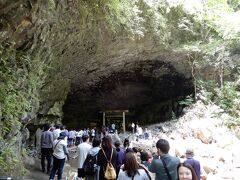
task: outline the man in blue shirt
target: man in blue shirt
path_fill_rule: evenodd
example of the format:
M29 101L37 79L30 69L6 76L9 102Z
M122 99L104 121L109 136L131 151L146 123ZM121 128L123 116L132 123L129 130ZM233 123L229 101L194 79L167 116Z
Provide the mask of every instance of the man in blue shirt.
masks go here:
M52 161L53 143L53 134L50 130L50 126L49 124L45 124L44 127L44 132L42 132L41 139L41 158L42 172L45 172L45 159L47 159L47 174L51 173L50 172L51 165Z
M154 157L151 164L149 168L149 171L153 173L156 173L156 180L177 180L177 167L180 162L180 160L176 157L174 157L168 154L170 147L169 143L168 141L164 139L160 139L156 144L157 149L157 153L158 155Z
M200 162L197 160L192 157L194 157L194 153L193 149L190 148L186 150L185 154L187 159L186 158L185 163L189 164L193 167L198 178L198 180L200 180L201 172Z

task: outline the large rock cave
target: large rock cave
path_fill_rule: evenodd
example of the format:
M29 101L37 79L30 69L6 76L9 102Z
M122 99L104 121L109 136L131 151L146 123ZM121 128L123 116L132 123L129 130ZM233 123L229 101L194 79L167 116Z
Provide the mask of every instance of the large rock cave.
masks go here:
M22 113L28 115L29 124L37 125L47 123L62 123L69 127L81 128L86 127L92 122L101 122L102 116L101 111L110 110L130 110L126 118L127 122L135 121L144 124L170 120L175 116L181 115L182 107L179 102L189 95L194 93L191 66L186 52L177 50L179 43L187 34L175 34L175 29L166 29L171 35L171 40L162 28L153 29L160 20L157 19L148 23L126 25L120 24L113 24L107 20L108 16L103 9L111 4L95 4L99 8L97 12L93 9L95 2L81 1L75 4L70 1L52 1L47 3L30 1L23 1L19 2L21 9L17 3L12 5L6 1L6 10L2 22L9 22L9 26L1 24L4 32L4 42L13 37L17 51L21 51L30 56L32 65L26 73L26 77L31 75L28 88L34 88L33 97L26 97L31 100L31 106ZM141 4L136 4L140 11L146 11ZM148 17L142 17L141 22L149 22ZM138 18L139 14L127 18Z
M22 177L24 170L14 171L9 167L21 167L23 163L22 156L22 150L27 144L27 140L30 133L29 144L33 142L36 129L45 123L54 124L62 123L68 128L85 128L102 124L103 115L106 110L129 110L126 114L126 123L136 122L143 125L172 120L182 115L184 106L189 102L190 98L195 97L196 79L211 80L217 81L218 71L215 66L208 67L216 58L232 66L239 63L239 55L233 58L232 62L227 58L231 52L226 44L219 46L225 39L222 26L218 29L212 26L207 26L204 18L200 21L198 14L205 9L206 3L180 3L153 1L124 1L48 0L39 1L33 0L2 0L0 4L0 55L0 75L1 91L0 104L0 159L3 159L2 166L7 162L8 172L4 167L0 173L8 177ZM106 117L106 124L114 122L118 129L121 121L118 116ZM237 71L238 65L235 70L225 69L230 72L220 74L231 77L230 71ZM206 65L204 60L206 54L211 60ZM234 51L238 52L238 43ZM217 51L212 54L215 45ZM233 31L231 38L235 36ZM211 53L207 52L210 47ZM203 11L204 17L207 13Z
M184 99L188 95L193 94L193 85L192 78L186 78L182 73L177 71L171 64L155 59L157 60L148 60L140 62L131 63L128 67L124 67L117 71L113 71L107 76L101 76L99 73L98 81L88 86L79 86L79 84L72 84L70 91L63 107L63 123L70 127L79 128L88 127L92 123L97 123L97 125L102 125L102 116L101 111L110 110L130 110L126 117L127 125L131 122L137 122L143 124L147 124L170 120L174 117L181 115L182 111L182 105L179 104L179 101ZM118 123L120 122L113 118L107 119L107 123Z

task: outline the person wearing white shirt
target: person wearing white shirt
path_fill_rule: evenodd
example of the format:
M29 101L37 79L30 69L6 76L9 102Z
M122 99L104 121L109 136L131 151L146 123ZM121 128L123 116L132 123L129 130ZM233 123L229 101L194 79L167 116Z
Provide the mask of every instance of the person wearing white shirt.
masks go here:
M60 127L59 125L55 125L55 129L53 131L53 140L56 140L59 136L61 132Z
M143 133L142 127L138 126L137 133L139 138L142 139Z
M85 177L84 173L84 169L82 167L85 160L87 156L87 155L92 147L89 143L89 136L87 135L83 135L82 138L83 143L79 144L77 148L78 164L78 177L81 178Z
M57 171L58 178L59 180L63 178L62 177L64 166L65 160L67 156L68 161L69 159L67 145L67 136L66 132L61 132L59 137L53 143L53 166L50 175L49 179L51 180L55 179L54 178Z

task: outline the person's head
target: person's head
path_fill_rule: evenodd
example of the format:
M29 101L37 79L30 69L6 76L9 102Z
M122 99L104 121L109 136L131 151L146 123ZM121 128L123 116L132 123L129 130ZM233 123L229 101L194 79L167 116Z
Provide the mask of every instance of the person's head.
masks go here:
M48 124L44 124L44 131L48 131L50 129L50 125Z
M60 125L58 124L56 124L55 127L55 129L60 129Z
M135 157L136 155L137 162L141 163L141 157L140 159L141 153L142 150L138 147L133 147L132 149L134 153Z
M82 136L82 141L85 142L89 139L89 135L86 134Z
M99 147L101 142L101 139L97 138L94 138L93 143L92 141L92 146L95 147Z
M102 140L101 147L105 150L111 149L112 147L112 140L110 136L106 136L102 138Z
M188 150L187 148L185 152L186 158L192 158L194 155L194 150L192 148L188 148Z
M60 125L60 129L62 132L65 128L65 126L64 125Z
M114 144L117 150L118 148L119 150L121 143L118 139Z
M136 158L135 153L131 152L127 152L129 153L126 153L124 165L124 169L127 173L128 177L133 177L138 171L139 165Z
M170 146L168 141L164 139L161 139L157 141L156 145L157 151L159 155L164 154L168 154L170 147Z
M140 153L141 151L141 149L137 147L133 147L132 149L134 152L135 153Z
M52 132L56 129L55 128L54 126L51 126L49 130Z
M67 137L67 133L65 132L61 132L59 135L58 139L60 140L61 139L62 140L66 138Z
M125 138L124 141L123 145L126 149L127 146L128 148L130 144L129 139Z
M140 155L140 158L142 162L144 161L148 161L149 159L149 155L146 151L142 151Z
M126 153L130 152L135 153L132 148L129 148L129 147L125 150L125 154Z
M177 170L178 180L198 180L197 176L196 175L195 171L191 165L186 163L180 163L177 168Z

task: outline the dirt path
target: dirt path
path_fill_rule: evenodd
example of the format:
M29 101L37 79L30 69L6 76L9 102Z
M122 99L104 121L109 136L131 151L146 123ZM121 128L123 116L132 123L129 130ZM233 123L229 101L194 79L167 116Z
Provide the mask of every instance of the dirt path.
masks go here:
M49 179L49 175L41 171L41 164L40 159L36 159L38 158L34 159L34 164L32 165L28 165L27 168L29 172L29 174L23 179L34 180L47 180ZM66 176L69 176L69 173L77 173L77 159L70 159L69 161L65 163L63 177L64 180L66 179Z

